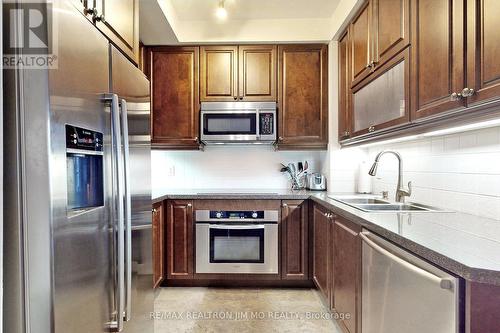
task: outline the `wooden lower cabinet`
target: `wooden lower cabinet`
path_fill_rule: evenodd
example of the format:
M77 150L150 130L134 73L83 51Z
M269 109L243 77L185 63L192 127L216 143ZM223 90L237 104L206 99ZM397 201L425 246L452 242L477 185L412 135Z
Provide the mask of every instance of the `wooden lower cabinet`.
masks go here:
M322 207L315 204L313 208L313 281L323 296L327 303L330 298L331 274L331 266L329 263L331 259L331 248L332 244L331 231L331 219L328 214L330 213Z
M333 232L333 251L334 255L333 262L333 303L334 311L344 316L345 320L339 320L340 325L345 332L354 333L361 331L360 322L361 286L361 240L359 236L361 229L358 225L344 219L337 217L334 223Z
M193 273L194 251L193 232L194 227L193 222L193 203L189 200L168 200L167 205L167 279L193 279Z
M305 280L309 279L308 269L309 253L308 248L309 244L308 239L309 234L308 231L309 226L308 221L308 204L307 200L291 200L282 202L281 241L281 278L288 280Z
M165 252L164 250L165 242L164 214L163 203L161 202L153 205L152 214L152 236L153 258L153 284L154 288L157 288L165 278L165 265L164 267L165 260L164 256Z

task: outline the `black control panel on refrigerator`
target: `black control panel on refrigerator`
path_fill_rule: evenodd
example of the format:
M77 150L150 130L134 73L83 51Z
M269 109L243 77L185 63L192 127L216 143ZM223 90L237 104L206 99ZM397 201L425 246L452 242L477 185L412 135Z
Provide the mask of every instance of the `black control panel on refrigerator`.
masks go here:
M103 135L102 133L86 129L70 125L66 125L66 149L73 149L95 151L103 151Z

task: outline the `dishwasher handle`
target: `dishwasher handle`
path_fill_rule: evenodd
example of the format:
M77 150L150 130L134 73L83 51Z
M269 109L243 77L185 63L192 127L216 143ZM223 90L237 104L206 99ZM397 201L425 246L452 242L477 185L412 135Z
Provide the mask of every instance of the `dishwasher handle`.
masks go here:
M409 269L422 276L432 280L439 284L442 289L453 289L453 283L450 279L442 278L432 273L409 262L395 255L389 251L379 245L369 238L368 235L371 233L363 231L359 234L363 241L369 246L376 251L383 255L388 257L394 261Z

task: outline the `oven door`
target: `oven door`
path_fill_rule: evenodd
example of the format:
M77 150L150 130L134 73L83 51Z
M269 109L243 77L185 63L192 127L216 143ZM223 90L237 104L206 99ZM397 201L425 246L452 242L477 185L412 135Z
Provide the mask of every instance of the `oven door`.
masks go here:
M274 274L278 274L278 223L260 224L218 224L196 223L196 273L235 273Z
M211 111L202 111L201 116L201 140L205 142L237 142L254 141L258 140L258 132L257 112L253 111L233 111L229 112Z

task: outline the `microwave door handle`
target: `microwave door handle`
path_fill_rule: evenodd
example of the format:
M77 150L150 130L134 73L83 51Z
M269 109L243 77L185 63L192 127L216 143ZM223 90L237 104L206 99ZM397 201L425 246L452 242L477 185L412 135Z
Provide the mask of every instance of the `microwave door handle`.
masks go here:
M263 225L238 225L218 224L210 224L209 227L209 229L229 229L246 230L263 229L266 227Z
M260 138L260 111L258 108L256 111L256 139L259 140Z
M125 99L120 99L121 111L121 123L123 148L124 178L125 184L124 188L125 206L124 210L125 214L125 295L125 303L124 320L129 321L131 317L131 303L132 267L132 227L131 222L132 218L131 213L131 200L130 177L130 161L129 146L128 123L128 114L127 103Z
M117 94L105 94L105 100L111 103L111 129L113 176L113 181L116 182L116 197L113 198L113 205L116 204L116 212L113 213L113 230L116 222L117 247L116 250L117 255L115 259L117 263L117 285L115 291L115 304L117 312L115 320L111 321L109 324L110 331L119 332L123 330L124 292L124 222L123 189L122 185L123 177L121 141L120 116L119 111L119 102Z

